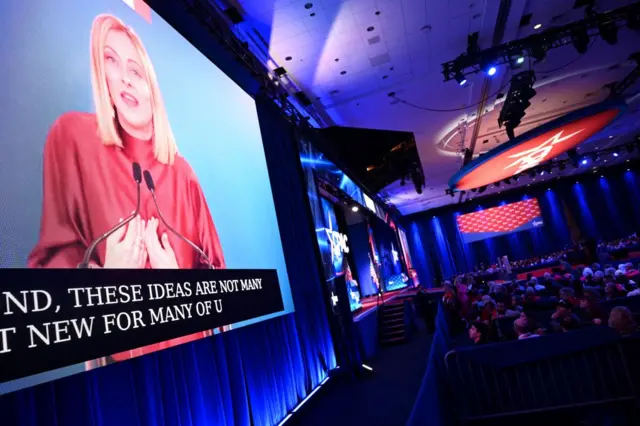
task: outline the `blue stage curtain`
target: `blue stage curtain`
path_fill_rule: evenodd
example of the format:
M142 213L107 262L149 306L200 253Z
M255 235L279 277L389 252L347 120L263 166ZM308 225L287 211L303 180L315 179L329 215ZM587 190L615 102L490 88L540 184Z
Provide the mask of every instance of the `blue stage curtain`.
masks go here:
M408 226L407 240L412 261L413 261L413 266L417 274L420 284L425 287L430 288L435 286L434 280L434 276L432 271L430 254L432 251L428 245L429 240L423 225L421 222L414 221Z
M627 195L628 203L626 207L622 212L625 217L630 217L640 218L640 182L639 175L636 171L628 170L624 175L624 183L621 187L623 192ZM638 231L637 225L634 231Z
M447 238L440 221L438 217L434 216L430 222L433 236L437 249L436 253L441 272L444 277L448 277L454 274L456 269L455 266L455 262L453 258L453 253L449 243L450 238ZM452 240L453 243L456 240Z
M503 197L491 196L484 198L480 202L472 202L408 216L403 221L406 228L410 230L409 239L410 250L416 261L416 269L421 281L428 275L435 281L449 278L457 273L470 271L481 262L487 266L495 263L498 256L507 255L512 261L546 254L561 250L582 238L615 239L640 231L640 184L637 171L623 170L603 176L591 174L579 177L579 181L568 179L557 182L552 187L540 186L533 190L515 191ZM534 197L538 199L544 223L542 227L466 244L462 240L456 221L458 215L519 201ZM436 265L434 270L423 265Z
M326 368L335 368L335 357L329 329L318 264L314 250L315 241L292 127L282 118L277 108L268 100L259 98L257 103L275 204L296 311L292 314L201 340L2 396L0 400L0 424L33 426L42 425L88 426L163 425L197 426L212 425L274 425L283 419L287 413L326 377Z

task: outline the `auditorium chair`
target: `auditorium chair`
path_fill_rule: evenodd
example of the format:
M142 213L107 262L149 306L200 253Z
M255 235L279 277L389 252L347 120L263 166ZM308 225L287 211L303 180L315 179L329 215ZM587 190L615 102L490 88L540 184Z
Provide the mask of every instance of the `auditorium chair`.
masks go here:
M569 333L554 334L537 338L456 349L446 354L445 363L449 377L451 395L455 395L454 407L461 423L504 416L525 415L550 411L610 404L632 406L637 395L622 348L623 340L612 330L606 327L591 327Z

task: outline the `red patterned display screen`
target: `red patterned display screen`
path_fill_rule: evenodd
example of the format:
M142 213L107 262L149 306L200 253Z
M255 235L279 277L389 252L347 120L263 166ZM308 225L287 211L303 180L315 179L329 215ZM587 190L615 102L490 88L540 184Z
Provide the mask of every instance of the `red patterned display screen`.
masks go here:
M543 222L540 208L537 199L534 198L501 206L462 215L457 217L457 221L460 233L465 243L468 243L524 230L535 228L543 226Z

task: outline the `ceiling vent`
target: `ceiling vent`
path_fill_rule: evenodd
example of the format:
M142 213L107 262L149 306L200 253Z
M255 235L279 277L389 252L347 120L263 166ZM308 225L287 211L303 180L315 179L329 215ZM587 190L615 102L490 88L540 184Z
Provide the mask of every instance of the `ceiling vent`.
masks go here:
M371 66L373 67L377 67L381 65L386 64L390 62L390 55L387 53L383 53L385 54L378 55L371 58L369 58Z
M369 45L372 45L380 43L381 39L380 36L376 36L372 37L367 40Z

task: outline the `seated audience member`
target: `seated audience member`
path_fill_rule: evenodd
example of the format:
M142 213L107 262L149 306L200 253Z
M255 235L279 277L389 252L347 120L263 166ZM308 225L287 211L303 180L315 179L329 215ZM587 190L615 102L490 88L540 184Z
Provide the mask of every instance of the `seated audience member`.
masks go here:
M483 323L489 324L491 320L496 319L496 303L492 300L490 296L487 295L483 297L483 306L480 312L480 321L485 322Z
M618 284L622 285L623 286L627 284L628 283L628 279L625 272L621 271L622 270L617 270L615 274L615 279L614 281Z
M608 277L615 278L615 275L616 269L612 267L609 267L605 269L605 277Z
M630 279L636 277L639 273L638 271L632 263L628 263L624 266L626 266L626 272L625 276Z
M562 300L569 302L571 305L576 306L578 303L573 288L567 287L563 287L559 292L559 299Z
M519 318L525 323L529 330L530 330L536 334L541 335L545 335L545 330L538 324L536 320L531 314L531 313L525 310L521 314Z
M536 291L537 292L546 290L546 287L538 282L538 278L534 277L529 281L529 285L533 287Z
M486 324L482 322L473 322L469 328L469 337L475 345L480 345L490 343L491 333L490 327Z
M551 319L552 319L551 324L553 328L556 332L572 330L578 328L581 323L578 317L573 312L573 305L565 300L559 300L556 304L556 311L552 314Z
M605 275L603 271L598 271L594 273L594 277L593 282L591 286L599 287L603 285ZM587 285L585 282L585 286Z
M496 307L495 318L501 318L514 317L519 316L519 312L514 311L507 308L507 303L502 299L500 299L496 301Z
M514 295L511 299L511 305L506 311L506 316L519 316L523 310L523 301L524 303L522 296L518 296Z
M611 282L610 282L605 285L605 298L606 300L610 300L625 296L626 292L621 291L621 290L618 284Z
M640 289L635 281L631 280L628 281L628 285L631 289L632 290L627 293L627 297L640 296Z
M524 339L540 337L540 334L534 333L529 325L527 319L519 318L514 321L514 330L517 336L518 340L522 340Z
M580 300L580 307L584 313L583 318L585 321L593 323L595 325L601 325L604 319L604 313L600 307L598 300L599 294L593 290L591 291L585 291L584 298Z
M535 288L531 286L526 287L525 296L525 300L528 302L537 302L540 298L537 294Z
M609 326L610 327L617 331L620 335L625 336L631 335L637 331L637 326L633 318L632 314L628 308L624 306L618 306L613 308L610 314L608 322Z

